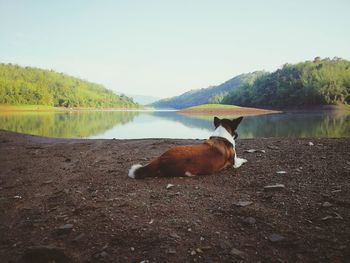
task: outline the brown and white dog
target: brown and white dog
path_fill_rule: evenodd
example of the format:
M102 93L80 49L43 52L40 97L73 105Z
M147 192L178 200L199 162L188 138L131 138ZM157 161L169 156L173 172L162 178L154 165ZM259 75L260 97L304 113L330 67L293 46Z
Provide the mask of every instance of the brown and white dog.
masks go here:
M233 166L235 168L239 167L248 160L237 158L235 147L235 140L238 136L236 130L243 117L231 120L227 119L220 119L214 116L214 122L215 130L210 138L203 143L194 145L177 146L165 152L161 156L144 166L137 164L133 165L130 169L128 175L130 178L141 179L147 177L190 176L212 174L218 172L225 168Z

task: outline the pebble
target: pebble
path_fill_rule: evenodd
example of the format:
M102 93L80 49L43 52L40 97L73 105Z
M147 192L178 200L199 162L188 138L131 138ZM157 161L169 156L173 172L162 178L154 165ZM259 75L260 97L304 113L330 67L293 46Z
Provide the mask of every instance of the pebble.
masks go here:
M278 171L275 173L280 174L286 174L288 172L284 171Z
M73 224L66 224L61 226L60 225L59 229L64 230L69 230L67 229L71 230L73 228Z
M281 189L285 188L284 184L277 184L273 185L270 185L264 186L265 191L266 190Z
M274 243L277 242L278 242L282 241L286 238L278 234L274 233L272 234L268 237L269 240Z
M201 248L197 248L196 251L198 253L203 253L203 252Z
M167 184L166 189L170 189L174 187L174 185L172 184Z
M328 202L325 202L321 205L324 207L331 207L332 205L332 204Z
M237 256L241 258L243 258L244 254L245 253L235 248L232 248L230 252L231 255Z
M310 141L311 142L308 142L309 147L310 146L314 146L314 143Z
M166 250L166 253L169 254L176 254L176 250L174 248L170 248Z
M78 241L85 237L85 235L86 234L82 233L80 234L76 237L75 237L73 241L77 242Z
M174 233L170 233L169 236L176 239L181 239L181 238L178 234Z
M66 234L72 231L73 227L73 224L67 224L63 225L62 224L59 228L58 226L57 233L60 234Z
M266 153L266 151L264 150L248 149L250 150L246 150L243 152L252 153L258 152L262 153Z
M333 218L333 216L329 215L324 217L320 220L322 220L325 221Z
M256 223L256 219L252 217L246 217L248 218L244 218L243 222L248 224L252 225Z
M239 201L235 203L236 206L243 207L251 205L253 202L251 201Z
M279 147L271 145L270 147L270 145L266 147L270 148L268 149L278 150L279 148Z
M108 256L108 253L104 251L103 250L100 254L101 257L105 257Z

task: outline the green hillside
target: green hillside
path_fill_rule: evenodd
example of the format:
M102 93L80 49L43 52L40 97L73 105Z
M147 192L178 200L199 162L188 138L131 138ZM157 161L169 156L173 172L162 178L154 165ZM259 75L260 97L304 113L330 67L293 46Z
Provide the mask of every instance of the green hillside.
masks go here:
M138 104L134 103L132 99L123 95L119 96L101 85L93 83L50 70L45 70L29 67L23 67L11 64L0 64L0 104L19 105L43 105L59 107L106 107L125 108L138 107Z
M308 61L296 64L286 64L281 68L272 73L261 76L251 83L245 83L238 88L230 92L222 101L222 103L239 105L243 106L266 107L289 107L306 106L350 104L350 61L338 58L330 59L321 59L318 57L312 61Z
M150 105L154 107L159 108L170 108L181 109L199 105L203 104L214 103L221 103L222 99L231 91L237 88L244 83L252 83L256 78L267 73L260 71L256 72L239 75L217 86L195 90L190 91L178 96L160 100Z

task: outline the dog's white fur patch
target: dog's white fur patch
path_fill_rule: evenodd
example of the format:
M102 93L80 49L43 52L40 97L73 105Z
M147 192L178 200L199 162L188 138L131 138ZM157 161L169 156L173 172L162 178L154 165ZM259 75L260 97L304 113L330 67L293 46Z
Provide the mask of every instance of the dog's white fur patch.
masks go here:
M223 138L227 140L232 144L234 149L235 149L235 141L231 134L223 127L221 125L217 127L211 136L215 137L219 137Z
M232 167L237 168L238 168L243 164L247 162L247 160L242 158L238 158L236 153L235 152L234 161L234 166Z
M247 162L247 160L242 158L238 158L236 152L235 145L235 141L231 134L223 127L221 125L217 127L211 136L220 137L224 138L230 142L233 146L234 151L235 149L234 164L233 168L238 168L243 164Z
M195 175L188 171L186 171L185 174L185 176L190 177L196 176Z
M136 164L132 166L129 171L128 174L129 177L134 179L135 177L135 171L141 167L143 166L140 164Z

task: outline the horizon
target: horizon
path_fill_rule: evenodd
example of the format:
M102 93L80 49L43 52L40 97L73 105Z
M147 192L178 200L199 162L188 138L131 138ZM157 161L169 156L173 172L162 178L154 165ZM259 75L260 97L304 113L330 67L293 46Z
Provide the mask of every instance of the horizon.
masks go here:
M235 1L222 1L214 3L207 1L196 1L189 3L182 1L167 3L160 1L123 3L119 1L87 2L79 0L73 3L66 1L51 3L43 1L0 1L0 62L40 68L59 72L100 84L118 93L165 98L178 95L188 91L218 85L238 75L255 71L265 70L270 72L278 69L286 63L294 64L315 58L338 57L349 60L350 56L350 37L347 31L350 26L350 19L346 12L350 9L350 3L346 1L295 1L293 3L276 1L240 3Z

